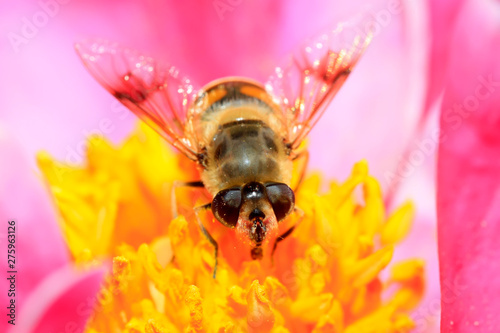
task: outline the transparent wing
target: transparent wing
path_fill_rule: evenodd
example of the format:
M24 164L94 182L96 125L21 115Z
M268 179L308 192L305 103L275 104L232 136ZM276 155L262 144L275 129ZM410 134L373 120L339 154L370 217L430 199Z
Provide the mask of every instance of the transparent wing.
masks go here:
M268 92L275 97L283 112L282 117L286 130L285 137L289 146L293 150L297 149L301 143L321 116L332 99L348 77L364 50L371 40L373 35L364 33L366 19L361 16L353 20L339 24L334 30L310 40L293 54L288 64L282 67L277 67L265 86Z
M101 39L92 39L76 44L76 50L85 65L94 78L123 104L154 129L169 142L191 159L197 161L199 160L200 147L194 132L192 123L194 115L190 114L189 106L198 93L189 80L181 75L175 67L163 66L150 57L145 56L134 50L120 46L119 44Z

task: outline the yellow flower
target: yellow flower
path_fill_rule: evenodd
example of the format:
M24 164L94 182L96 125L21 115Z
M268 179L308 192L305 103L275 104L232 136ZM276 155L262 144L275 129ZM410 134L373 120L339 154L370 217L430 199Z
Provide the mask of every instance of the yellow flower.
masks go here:
M381 271L389 265L396 245L409 232L414 208L409 202L387 217L378 182L370 176L365 162L356 163L349 178L344 183L332 183L325 193L320 192L320 175L312 175L305 180L296 194L296 203L304 212L304 219L290 236L280 243L274 256L274 265L269 257L262 261L249 260L249 251L243 251L232 230L222 227L209 212L202 216L203 222L220 245L219 264L216 280L212 276L214 263L213 248L197 227L192 210L193 205L209 202L210 198L202 191L178 189L176 200L181 215L173 219L171 191L173 180L197 180L197 172L193 163L175 153L151 130L142 125L122 146L115 148L104 140L93 140L89 146L86 166L81 168L62 165L43 153L39 155L39 165L50 187L60 214L60 224L69 248L76 262L95 264L112 257L112 273L107 277L86 332L331 332L409 332L414 325L408 313L419 301L424 290L423 261L416 259L393 264L390 271L381 278Z

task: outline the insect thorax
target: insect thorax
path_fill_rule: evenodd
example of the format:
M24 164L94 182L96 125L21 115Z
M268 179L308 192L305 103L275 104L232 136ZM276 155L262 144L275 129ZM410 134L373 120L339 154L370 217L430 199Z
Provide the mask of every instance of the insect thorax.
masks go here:
M217 190L238 186L254 181L263 182L288 182L282 166L287 160L283 143L273 131L260 120L242 120L224 124L213 138L212 144L207 150L210 165L208 172L213 180L217 180Z
M214 194L221 190L236 186L241 186L253 181L264 183L269 182L279 182L289 184L291 176L291 165L283 139L281 124L272 105L265 96L269 97L261 87L245 82L231 81L218 84L211 87L206 91L209 96L224 96L211 102L209 107L203 112L200 123L206 144L207 166L202 175L203 180L208 190Z

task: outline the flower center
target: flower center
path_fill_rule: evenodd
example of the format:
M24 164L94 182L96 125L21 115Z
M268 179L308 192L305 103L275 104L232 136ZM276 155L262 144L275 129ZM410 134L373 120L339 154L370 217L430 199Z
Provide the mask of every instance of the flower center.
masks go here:
M240 245L233 229L225 228L215 223L211 211L200 217L219 244L219 266L216 280L212 276L214 262L213 247L198 229L192 210L194 203L210 200L197 193L179 191L176 203L171 200L171 187L174 180L196 180L196 170L186 159L174 153L151 130L142 127L121 146L116 149L106 142L89 145L87 165L79 168L62 165L45 155L39 155L39 165L50 186L61 217L60 224L75 261L96 265L106 257L113 258L113 268L105 283L87 328L87 332L240 332L294 331L337 332L408 332L414 326L408 312L421 300L424 287L423 261L415 259L390 264L396 246L410 230L414 207L409 203L387 215L378 181L370 176L365 162L356 163L349 178L343 183L332 183L327 193L319 193L319 176L313 175L305 180L296 194L296 205L305 213L302 222L285 240L279 242L273 259L260 245L267 232L257 212L249 214L252 225L251 234L255 243L251 253L239 250ZM279 224L284 229L297 218L293 214ZM173 203L181 215L173 218ZM390 265L386 279L380 273ZM362 198L355 194L361 189ZM250 260L263 257L261 261Z

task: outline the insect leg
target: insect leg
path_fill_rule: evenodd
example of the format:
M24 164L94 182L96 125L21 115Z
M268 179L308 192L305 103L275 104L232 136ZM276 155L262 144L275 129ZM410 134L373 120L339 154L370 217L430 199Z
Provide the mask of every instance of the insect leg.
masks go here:
M172 218L176 218L178 215L177 205L176 194L176 189L180 187L182 187L203 188L204 186L203 182L199 181L186 182L182 181L174 181L171 190L171 202L172 214Z
M214 260L215 258L213 277L215 280L216 276L217 267L218 259L217 261L218 255L218 245L214 238L212 237L208 231L204 226L198 214L202 211L206 210L211 209L211 203L210 203L200 206L194 208L194 211L199 228L208 240L214 247Z
M288 229L282 234L276 238L275 242L274 243L271 255L272 261L274 264L274 254L276 250L278 243L282 241L291 234L294 230L302 221L304 217L304 213L303 210L297 207L294 207L294 213L298 215L298 220Z
M297 153L297 154L293 159L293 161L297 161L298 165L298 169L297 174L299 175L297 180L296 180L295 184L292 185L294 192L297 192L304 179L305 174L307 167L309 159L309 151L305 149L301 151Z

